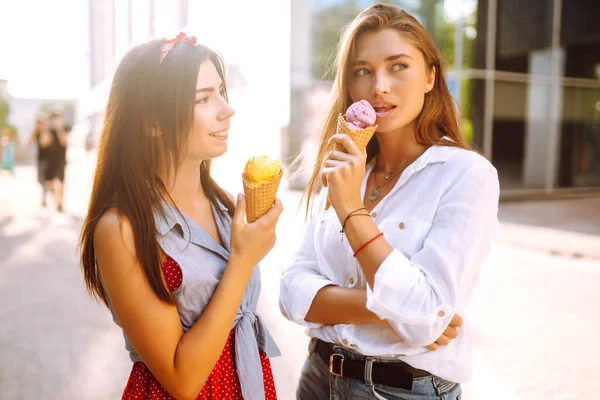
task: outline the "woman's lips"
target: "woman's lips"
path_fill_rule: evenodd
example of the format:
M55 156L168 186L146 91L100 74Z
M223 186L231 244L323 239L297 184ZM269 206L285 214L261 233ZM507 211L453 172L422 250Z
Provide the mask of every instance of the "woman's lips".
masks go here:
M397 106L378 106L374 107L376 114L377 118L383 118L389 115L396 107Z
M229 129L226 129L226 130L219 132L217 132L209 134L211 136L217 138L222 138L227 139L229 131Z

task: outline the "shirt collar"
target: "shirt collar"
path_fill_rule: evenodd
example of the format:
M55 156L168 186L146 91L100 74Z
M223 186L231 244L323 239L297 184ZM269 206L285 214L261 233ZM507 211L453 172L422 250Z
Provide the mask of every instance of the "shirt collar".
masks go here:
M422 155L409 166L409 169L412 169L412 173L419 171L432 164L445 163L448 159L451 153L454 152L457 148L453 146L447 146L433 145L426 150Z
M184 229L186 223L184 215L173 205L169 202L163 201L162 204L165 212L164 216L159 213L155 213L155 222L158 233L163 236L173 229L177 225L182 233L183 238L188 242L190 238L189 233L189 229ZM217 199L218 206L224 215L228 216L226 207Z

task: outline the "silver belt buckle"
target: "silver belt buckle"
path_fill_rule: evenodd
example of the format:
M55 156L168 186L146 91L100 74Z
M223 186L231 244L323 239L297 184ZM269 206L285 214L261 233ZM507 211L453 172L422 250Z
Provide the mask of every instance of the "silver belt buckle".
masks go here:
M343 375L343 366L344 358L343 354L335 353L330 355L329 362L329 372L334 375L337 376L342 377ZM335 372L333 369L333 362L335 358L336 357L342 358L341 359L340 364L340 368L339 373Z

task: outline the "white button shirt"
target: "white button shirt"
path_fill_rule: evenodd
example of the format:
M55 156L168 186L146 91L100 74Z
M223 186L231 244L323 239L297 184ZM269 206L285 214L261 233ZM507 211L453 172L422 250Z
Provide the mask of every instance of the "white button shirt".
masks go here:
M499 185L496 169L484 158L474 152L453 147L432 146L405 170L393 189L371 212L372 218L394 251L380 265L375 275L373 290L369 287L347 239L341 240L341 225L333 209L324 210L326 190L322 190L306 229L302 244L281 279L280 309L286 318L308 327L307 334L327 342L339 344L366 356L397 359L453 382L465 383L471 376L472 333L465 310L479 277L482 264L491 250L498 224L497 220ZM389 323L328 325L308 322L305 317L317 292L327 285L367 289L367 309ZM429 351L423 347L432 344L443 332L456 312L465 322L458 328L459 337L435 351ZM364 198L368 176L375 166L376 159L367 166L360 197Z

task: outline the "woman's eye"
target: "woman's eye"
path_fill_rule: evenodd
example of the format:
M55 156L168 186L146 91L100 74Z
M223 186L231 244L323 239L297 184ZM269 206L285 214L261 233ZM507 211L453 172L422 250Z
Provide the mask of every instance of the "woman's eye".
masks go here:
M355 71L355 76L364 76L368 74L369 72L368 70L363 68L364 69L359 69Z
M393 70L397 71L402 70L407 68L407 65L403 64L394 64L392 67Z
M209 97L203 97L199 99L197 99L195 103L198 104L204 104L208 103L209 99Z

